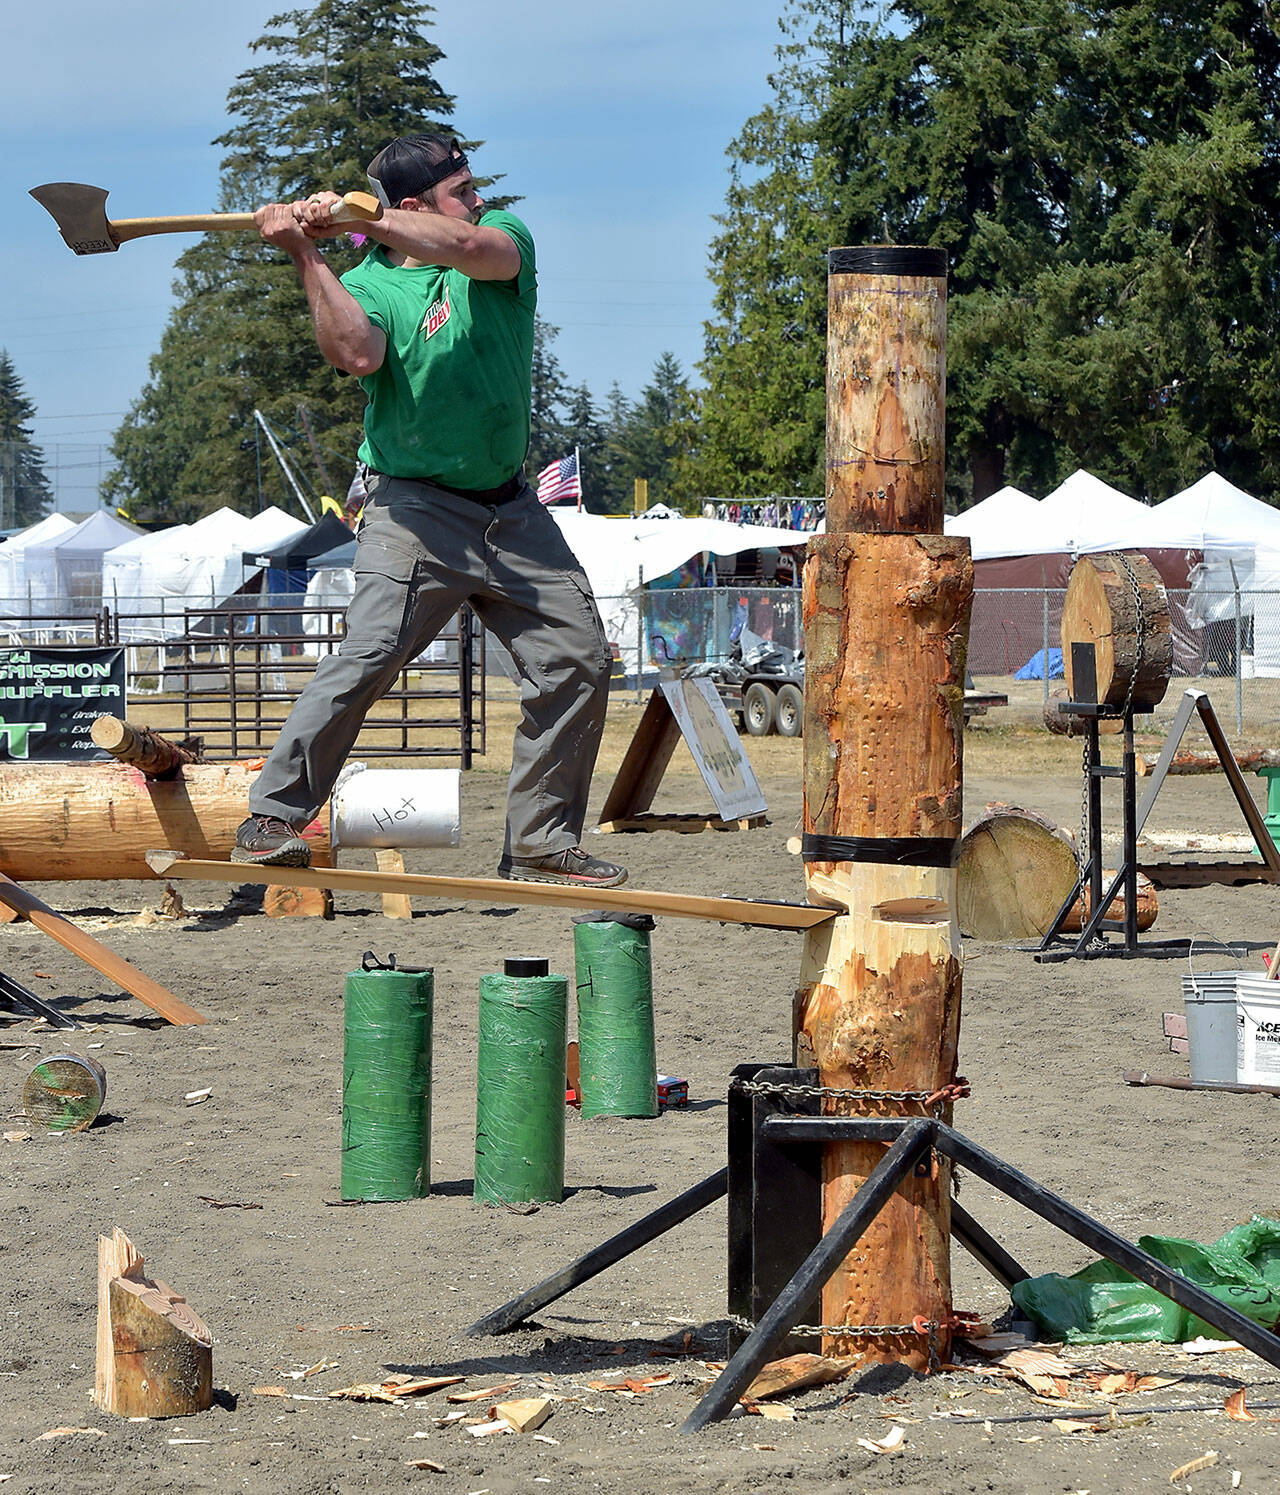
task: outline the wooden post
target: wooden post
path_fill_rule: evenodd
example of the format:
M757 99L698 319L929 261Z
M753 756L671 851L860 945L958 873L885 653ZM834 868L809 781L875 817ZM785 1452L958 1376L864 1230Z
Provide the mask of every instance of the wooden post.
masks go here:
M950 1105L924 1102L955 1079L960 1006L960 951L953 858L961 827L961 761L966 643L973 582L967 541L943 537L945 366L945 255L941 250L883 247L832 250L829 261L827 533L810 541L805 571L804 852L809 899L846 911L807 936L796 1014L797 1062L817 1066L824 1087L915 1093L917 1100L827 1101L827 1114L950 1117ZM890 1336L827 1334L823 1352L930 1368L931 1352L946 1360L950 1341L949 1164L936 1158L925 1175L907 1179L823 1292L822 1322L855 1326L910 1325L918 1316L937 1327ZM823 1163L823 1224L828 1229L884 1153L881 1144L843 1143L829 1145Z

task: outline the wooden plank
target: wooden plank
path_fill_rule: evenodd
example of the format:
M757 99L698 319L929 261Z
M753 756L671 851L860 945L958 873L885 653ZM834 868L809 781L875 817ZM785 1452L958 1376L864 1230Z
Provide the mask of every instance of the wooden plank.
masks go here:
M60 914L4 874L0 874L0 901L23 914L47 935L175 1025L197 1025L207 1023L206 1018ZM238 880L243 881L243 868Z
M682 734L665 696L656 689L651 695L601 810L601 822L634 816L649 809Z
M765 928L806 930L831 921L833 909L778 901L710 897L618 888L586 888L502 879L463 878L416 874L397 874L346 868L288 868L260 867L259 874L282 886L321 887L372 894L391 892L413 896L586 909L610 909L706 920ZM190 880L241 883L254 873L248 865L188 859L180 851L150 851L147 860L157 875Z

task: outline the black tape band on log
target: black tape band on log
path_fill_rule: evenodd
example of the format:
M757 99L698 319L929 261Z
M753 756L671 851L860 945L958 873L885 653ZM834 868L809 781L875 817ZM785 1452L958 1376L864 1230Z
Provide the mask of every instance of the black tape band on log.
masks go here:
M947 255L945 249L915 246L865 246L832 249L828 251L828 275L853 273L919 277L945 277L947 273Z
M950 867L953 863L958 842L952 838L869 838L829 836L807 833L802 836L801 852L804 862L858 862L909 866Z

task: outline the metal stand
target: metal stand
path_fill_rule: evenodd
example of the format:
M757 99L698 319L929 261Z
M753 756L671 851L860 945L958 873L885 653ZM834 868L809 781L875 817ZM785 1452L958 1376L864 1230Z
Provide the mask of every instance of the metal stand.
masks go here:
M5 973L0 971L0 1011L26 1018L43 1018L53 1026L65 1029L79 1029L81 1024L44 1001Z
M820 1295L822 1287L853 1248L903 1179L917 1166L931 1167L933 1153L945 1156L1279 1368L1280 1338L938 1120L921 1117L884 1119L831 1117L797 1114L794 1102L784 1097L748 1095L731 1090L731 1153L729 1166L471 1326L467 1333L481 1335L512 1330L536 1312L685 1220L729 1189L730 1308L754 1324L680 1430L690 1434L727 1415L766 1362L777 1355ZM891 1144L860 1190L825 1234L820 1230L820 1201L812 1187L825 1143L850 1139ZM1030 1274L953 1200L952 1235L1006 1288ZM735 1070L736 1078L811 1086L814 1072L750 1065ZM747 1156L741 1146L741 1127L749 1112L753 1133ZM766 1216L765 1195L775 1181L781 1188Z
M1036 951L1035 960L1044 963L1076 958L1178 958L1189 954L1193 941L1183 938L1139 942L1137 927L1137 875L1141 869L1157 887L1203 885L1210 882L1280 881L1280 855L1248 790L1206 693L1187 690L1139 806L1136 794L1136 758L1133 739L1134 710L1073 701L1060 704L1060 712L1082 718L1087 728L1084 769L1088 852L1079 878ZM1137 843L1193 714L1198 711L1257 846L1262 863L1164 864L1139 867ZM1101 787L1103 778L1122 779L1122 843L1119 869L1104 890L1103 881ZM1122 721L1122 759L1119 768L1102 763L1099 736L1100 720ZM1087 887L1089 914L1077 939L1061 935L1066 918ZM1106 918L1109 909L1123 888L1125 915L1123 921ZM1114 944L1101 937L1108 931L1122 931L1123 941ZM1197 948L1213 948L1213 942L1198 941Z

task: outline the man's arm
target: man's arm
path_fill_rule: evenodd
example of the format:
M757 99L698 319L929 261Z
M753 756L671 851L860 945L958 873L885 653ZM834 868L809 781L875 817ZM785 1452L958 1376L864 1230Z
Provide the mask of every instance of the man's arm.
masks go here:
M255 220L263 239L288 253L298 272L309 303L317 345L328 363L354 376L372 374L382 365L387 342L383 331L372 324L355 298L347 291L298 222L292 205L270 204L257 209Z
M513 239L500 229L477 225L430 210L386 209L379 219L359 224L359 232L418 263L454 267L472 279L500 281L513 280L521 270L521 254ZM333 204L342 200L337 193L323 192L298 205L304 230L313 237L327 237L349 231L351 224L332 225L328 216Z

